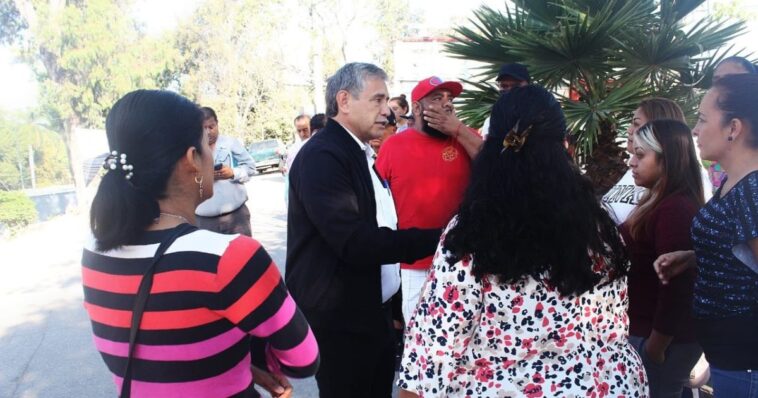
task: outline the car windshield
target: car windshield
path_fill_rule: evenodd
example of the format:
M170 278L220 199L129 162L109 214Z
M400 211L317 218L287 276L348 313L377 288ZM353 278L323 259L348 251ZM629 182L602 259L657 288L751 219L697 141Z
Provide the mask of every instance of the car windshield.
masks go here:
M267 141L263 141L252 143L250 147L250 152L255 152L269 149L273 149L278 147L278 144L276 140L265 140Z

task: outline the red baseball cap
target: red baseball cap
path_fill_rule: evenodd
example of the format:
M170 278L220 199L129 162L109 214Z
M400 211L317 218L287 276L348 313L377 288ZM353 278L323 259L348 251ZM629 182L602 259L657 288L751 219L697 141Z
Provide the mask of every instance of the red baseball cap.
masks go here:
M438 77L434 76L422 80L414 87L411 94L412 102L419 101L433 91L440 89L446 89L451 91L453 97L457 97L463 90L461 83L454 81L444 81Z

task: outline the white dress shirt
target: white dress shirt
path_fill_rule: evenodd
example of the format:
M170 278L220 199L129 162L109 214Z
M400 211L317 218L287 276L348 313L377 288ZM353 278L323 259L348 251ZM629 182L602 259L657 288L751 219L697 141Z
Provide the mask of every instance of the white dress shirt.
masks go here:
M307 141L309 139L305 139L294 143L287 152L286 163L286 173L289 174L289 172L296 156L299 152L302 147Z
M356 142L366 155L369 172L371 176L375 197L377 223L379 227L386 227L396 231L397 227L397 215L393 200L388 186L380 178L374 167L374 158L375 154L372 148L368 145L362 142L348 129L344 126L342 126ZM385 303L399 290L401 281L400 276L400 266L398 262L393 264L385 264L381 266L382 303Z

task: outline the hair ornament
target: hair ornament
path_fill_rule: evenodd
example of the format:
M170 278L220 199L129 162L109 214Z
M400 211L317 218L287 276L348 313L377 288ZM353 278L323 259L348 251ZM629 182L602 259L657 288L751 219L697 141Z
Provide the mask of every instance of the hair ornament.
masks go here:
M522 132L520 134L518 131L520 120L520 118L514 126L510 131L505 137L503 141L503 148L501 151L501 153L512 147L515 152L519 152L525 143L534 125L531 125Z
M124 153L119 154L117 151L113 150L104 160L103 167L107 172L114 171L120 168L125 174L125 178L128 180L132 179L134 166L127 163L127 155Z

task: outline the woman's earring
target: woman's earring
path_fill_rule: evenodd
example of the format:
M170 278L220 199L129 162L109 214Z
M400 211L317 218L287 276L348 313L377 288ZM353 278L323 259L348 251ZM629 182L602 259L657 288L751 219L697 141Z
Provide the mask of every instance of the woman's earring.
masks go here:
M731 142L733 141L733 137L732 136L728 136L727 140Z
M200 200L203 200L204 198L203 187L203 176L198 176L197 174L194 178L195 182L198 184L199 188L199 194Z

